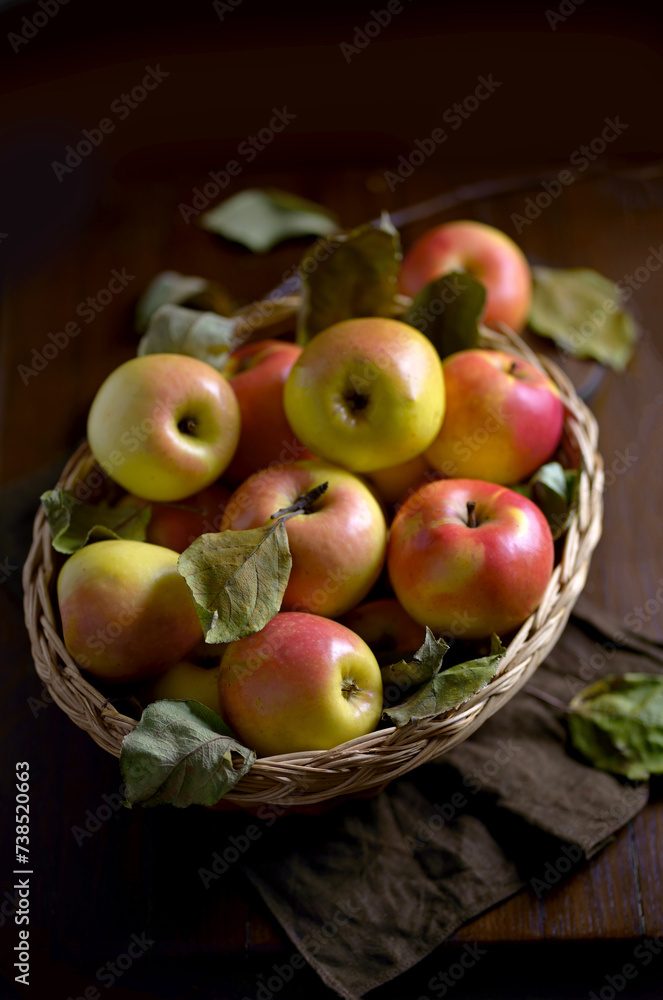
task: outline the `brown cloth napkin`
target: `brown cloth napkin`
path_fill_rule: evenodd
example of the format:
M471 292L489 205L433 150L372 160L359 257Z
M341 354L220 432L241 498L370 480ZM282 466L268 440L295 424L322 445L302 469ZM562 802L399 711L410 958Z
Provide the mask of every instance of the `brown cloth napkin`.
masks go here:
M531 694L520 692L466 741L440 759L397 780L375 798L346 803L321 816L283 816L253 848L244 871L301 954L293 957L291 971L279 970L284 981L307 961L329 987L348 1000L354 1000L410 969L463 924L528 885L539 897L598 850L647 803L648 785L626 782L586 765L568 746L562 713ZM607 673L663 672L663 647L626 629L624 623L582 599L559 643L533 677L533 687L566 703L581 688ZM472 945L466 946L467 962L472 962ZM260 999L260 983L249 1000Z

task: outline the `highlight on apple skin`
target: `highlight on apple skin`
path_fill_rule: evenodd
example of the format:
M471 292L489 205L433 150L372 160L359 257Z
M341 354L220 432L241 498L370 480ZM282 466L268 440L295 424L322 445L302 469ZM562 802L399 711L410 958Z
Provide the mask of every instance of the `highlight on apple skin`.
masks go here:
M315 503L311 511L288 519L285 524L292 558L292 568L282 604L282 611L307 611L331 618L340 616L364 598L378 578L385 560L387 529L382 508L366 484L347 470L317 460L305 460L278 468L261 470L239 487L232 496L226 508L222 529L240 530L254 528L271 523L271 515L291 505L300 497L325 482L329 484L327 490Z
M312 750L325 750L374 731L382 712L382 678L375 656L360 637L337 622L311 614L281 611L262 630L228 645L222 659L219 678L220 702L224 718L242 742L261 756Z
M299 438L315 455L356 472L367 472L401 464L421 454L435 438L444 416L444 385L439 355L429 340L415 328L397 320L371 317L343 321L319 333L305 348L293 367L285 384L284 405L288 421Z
M448 479L427 484L409 498L398 511L391 528L387 559L389 576L397 598L412 618L436 632L466 639L482 639L496 633L502 638L523 623L539 605L551 577L554 561L554 545L549 525L539 508L527 498L503 486L471 479Z
M92 675L114 682L137 680L162 672L185 655L201 638L203 633L188 586L177 570L178 554L170 549L140 541L114 539L88 544L69 557L59 573L57 589L65 646L75 660Z
M486 288L486 301L482 318L487 325L504 324L519 333L525 324L530 310L532 295L532 276L530 266L520 247L502 231L486 224L468 220L457 220L430 229L423 234L406 254L402 264L399 281L401 290L404 294L414 297L427 283L452 271L465 271L481 282Z
M453 478L474 478L505 485L514 484L529 476L554 455L562 436L565 409L556 386L543 372L528 362L501 351L478 348L459 352L448 357L443 362L447 399L446 415L438 435L424 455L431 467Z
M240 413L236 397L227 380L208 364L191 357L173 354L150 354L131 359L118 367L107 377L94 398L88 417L87 434L92 453L105 472L128 491L143 499L154 501L176 501L191 495L212 484L228 466L236 449L240 432Z

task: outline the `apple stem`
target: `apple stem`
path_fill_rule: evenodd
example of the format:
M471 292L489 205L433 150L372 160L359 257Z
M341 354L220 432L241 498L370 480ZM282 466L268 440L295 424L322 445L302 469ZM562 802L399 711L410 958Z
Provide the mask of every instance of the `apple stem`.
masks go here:
M272 520L279 518L286 519L301 513L310 513L310 509L315 502L325 493L328 488L329 482L324 482L298 498L290 505L277 511L270 516Z
M476 505L476 501L467 501L467 515L468 519L467 523L470 528L475 528L477 524L475 512Z

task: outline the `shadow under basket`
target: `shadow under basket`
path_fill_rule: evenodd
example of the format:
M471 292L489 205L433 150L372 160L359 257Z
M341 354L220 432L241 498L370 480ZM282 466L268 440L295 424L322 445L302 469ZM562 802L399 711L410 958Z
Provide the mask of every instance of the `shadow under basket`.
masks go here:
M312 751L260 758L222 801L222 807L232 804L250 809L268 803L288 808L340 801L342 797L375 793L395 778L441 755L467 738L523 686L555 645L585 584L591 557L602 531L603 462L597 450L598 430L594 417L579 398L571 382L555 364L537 355L512 331L482 329L482 346L503 350L538 367L554 381L566 408L564 441L579 460L580 473L577 509L562 541L555 569L539 608L514 635L494 679L470 701L455 709L413 725L385 728L326 751ZM32 546L23 571L25 617L37 673L60 708L104 749L119 758L122 740L137 724L135 720L118 712L82 673L65 648L59 626L55 587L60 558L54 551L44 511L41 507L35 517ZM89 474L94 464L86 443L71 457L58 482L69 490ZM292 300L285 300L277 318L289 312ZM102 500L107 483L98 490L97 498Z

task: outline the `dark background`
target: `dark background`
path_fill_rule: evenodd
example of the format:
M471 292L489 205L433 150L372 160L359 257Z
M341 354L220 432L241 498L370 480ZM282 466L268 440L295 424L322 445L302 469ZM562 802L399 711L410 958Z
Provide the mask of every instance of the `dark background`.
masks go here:
M117 765L55 707L35 703L41 696L22 622L20 575L35 500L84 433L87 408L105 374L136 351L130 316L136 297L155 272L167 267L220 280L240 304L264 295L300 257L304 243L289 243L260 259L185 224L177 207L234 157L240 143L266 125L277 107L297 116L222 193L273 183L331 206L347 228L463 184L519 174L534 179L508 199L488 199L403 229L405 246L432 222L467 214L500 226L523 245L530 259L560 266L592 266L617 280L663 242L661 87L663 71L661 22L649 4L584 2L551 27L559 3L403 3L403 11L348 63L341 50L386 4L272 5L244 0L220 19L211 2L100 4L70 0L15 53L8 37L42 9L34 2L0 7L0 269L0 474L7 573L0 588L5 762L32 761L35 848L40 862L34 897L33 978L52 997L79 997L100 965L123 951L132 933L159 926L161 942L113 988L117 997L241 997L255 989L256 973L294 950L239 879L227 881L215 909L194 875L221 835L218 815L119 812L79 848L70 830L120 785ZM660 912L662 813L653 806L589 867L540 902L524 894L457 939L490 941L490 957L457 988L457 996L587 996L631 956L639 935L663 932L660 921L643 925L642 912ZM638 478L624 476L606 499L606 532L589 579L593 597L621 615L648 597L660 574L661 280L654 275L632 305L644 329L641 349L627 376L607 374L593 399L608 463L631 439L640 442ZM517 233L511 216L541 189L537 178L557 173L616 116L629 127L536 224ZM25 384L16 372L53 332L75 318L76 305L106 285L112 269L127 269L134 280L37 378ZM442 123L442 114L491 74L501 87L405 182L390 192L383 175ZM51 165L108 115L117 123L114 131L59 184ZM140 82L148 65L169 75L123 122L108 111L114 100ZM419 970L389 995L416 1000L441 962L433 956L428 973ZM283 996L327 996L315 977L302 975ZM16 941L12 923L0 927L3 961ZM656 995L642 976L624 995ZM2 887L10 864L9 847L2 855ZM660 615L649 626L654 635L662 636Z

